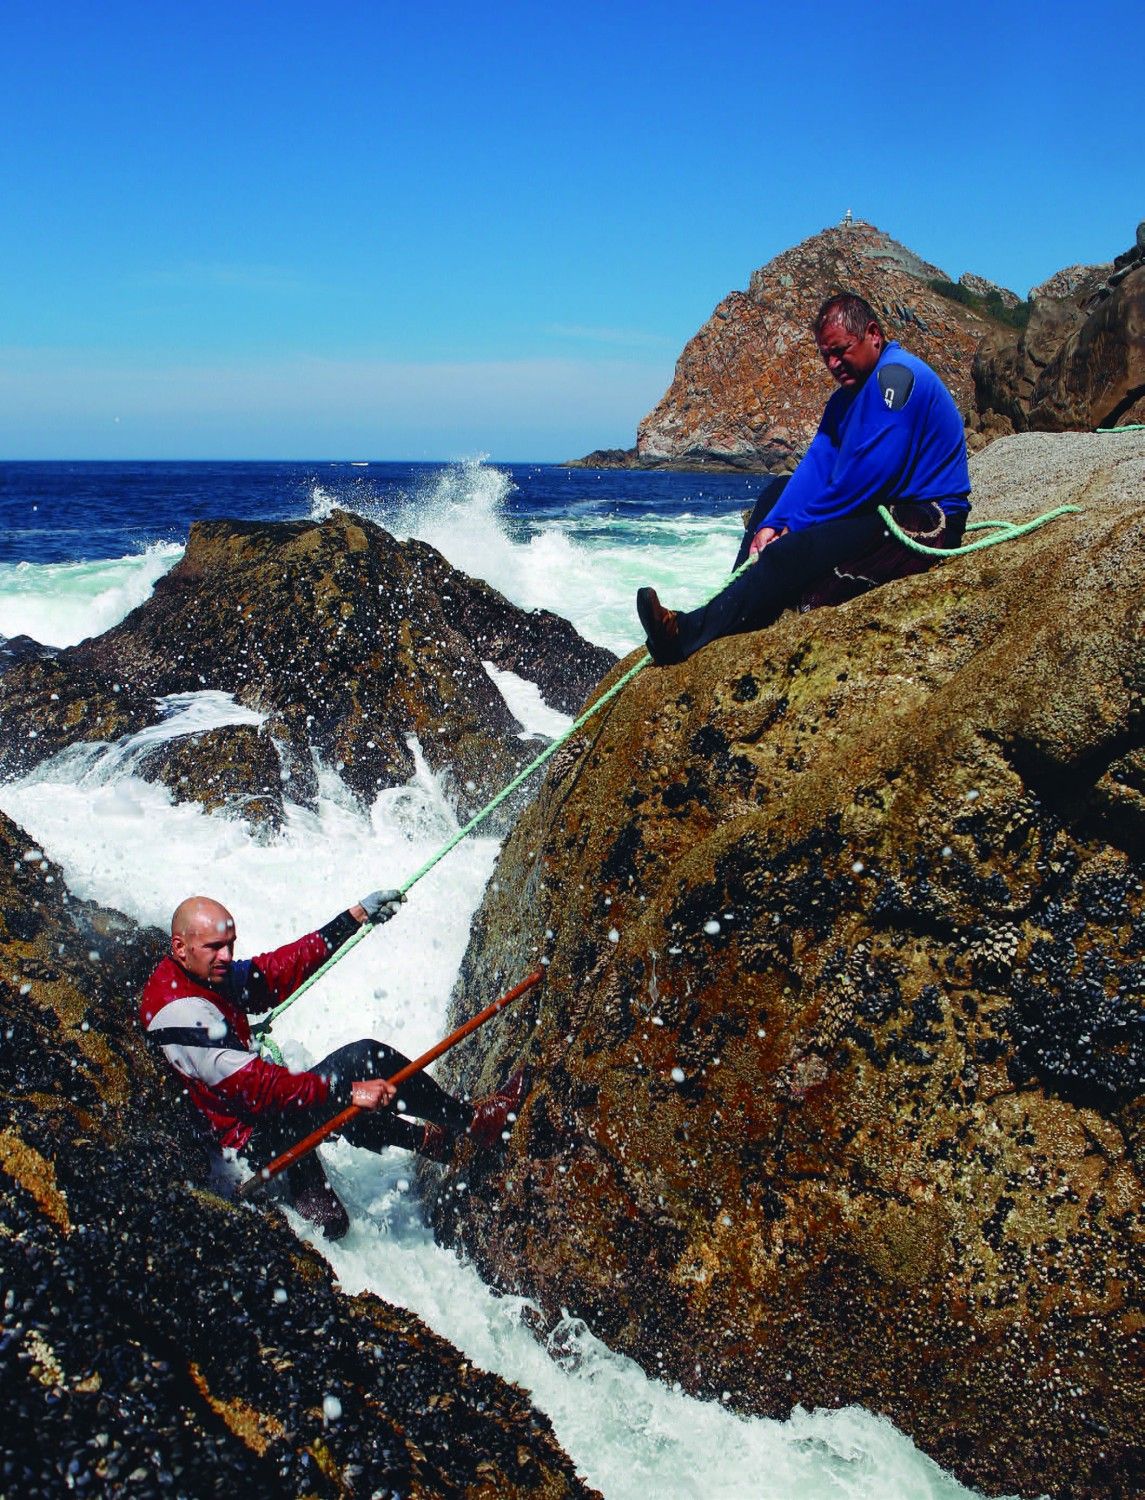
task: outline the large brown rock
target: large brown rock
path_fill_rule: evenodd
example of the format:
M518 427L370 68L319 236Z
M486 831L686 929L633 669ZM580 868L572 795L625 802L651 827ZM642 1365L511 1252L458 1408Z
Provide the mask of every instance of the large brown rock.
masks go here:
M214 522L193 525L184 558L155 587L152 597L113 629L45 660L20 659L0 675L0 772L18 775L72 743L114 740L160 720L157 696L217 689L267 716L261 737L231 729L196 737L142 762L141 773L165 780L176 794L227 806L271 828L281 817L281 789L306 805L316 797L315 756L336 769L350 788L368 801L383 787L403 783L415 770L409 738L416 735L432 770L450 772L461 812L470 812L506 783L525 757L517 724L481 664L487 660L535 681L553 706L571 710L616 658L583 640L568 622L546 611L523 612L485 584L451 568L433 548L417 541L401 544L368 520L337 511L325 522L260 523Z
M995 327L986 335L973 363L978 426L988 430L1003 424L1015 431L1086 430L1145 421L1145 250L1136 244L1109 265L1071 268L1038 289L1027 328L1020 332Z
M1142 650L1145 440L1120 437L1014 437L987 449L973 466L980 512L1021 517L1072 499L1086 508L1022 540L965 557L832 610L787 615L767 631L719 641L677 668L647 668L560 756L504 849L475 927L457 990L467 1013L545 956L548 980L454 1065L475 1089L527 1061L534 1081L500 1166L473 1159L445 1178L435 1210L439 1235L462 1244L495 1282L534 1298L554 1319L564 1307L656 1374L755 1414L856 1402L888 1416L957 1476L986 1490L1075 1497L1135 1494L1145 1463L1141 1210L1145 1147L1145 759Z
M211 1191L203 1149L165 1069L150 1055L136 1022L132 997L161 948L160 938L113 913L69 901L60 872L31 848L27 836L0 814L0 1285L4 1292L0 1343L0 1487L6 1495L194 1496L366 1496L581 1497L589 1494L525 1393L477 1369L415 1317L368 1294L349 1299L338 1291L325 1260L291 1234L278 1210L237 1205ZM341 1404L339 1417L324 1411L327 1396Z
M1145 262L1109 289L1109 295L1101 299L1077 329L1071 332L1037 383L1031 399L1027 425L1031 430L1058 431L1127 425L1145 421Z
M1053 299L1042 297L1033 304L1028 324L1022 331L998 327L986 332L972 364L978 424L988 427L1001 417L1011 432L1029 430L1028 413L1041 377L1056 358L1066 340L1085 324L1085 316L1080 303L1070 298Z
M731 292L682 351L669 390L638 428L635 461L641 464L704 462L716 465L775 470L790 469L808 445L834 385L822 366L811 331L814 315L824 299L843 289L864 295L882 316L887 334L937 369L964 412L974 404L971 368L974 352L991 320L932 289L930 281L948 281L947 275L874 227L857 221L825 230L780 255L752 274L747 292Z

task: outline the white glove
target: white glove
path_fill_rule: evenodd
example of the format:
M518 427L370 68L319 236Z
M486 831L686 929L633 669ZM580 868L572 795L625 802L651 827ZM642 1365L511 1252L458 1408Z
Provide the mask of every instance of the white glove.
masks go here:
M387 921L394 916L406 898L398 889L380 889L372 892L361 898L358 904L364 909L367 915L367 921L373 925L378 925Z

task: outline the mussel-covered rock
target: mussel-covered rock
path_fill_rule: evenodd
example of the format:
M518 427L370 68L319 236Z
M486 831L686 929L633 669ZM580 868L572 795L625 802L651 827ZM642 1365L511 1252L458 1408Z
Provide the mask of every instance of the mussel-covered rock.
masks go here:
M116 740L163 719L170 696L221 691L264 717L278 769L264 746L244 774L239 763L251 753L251 738L194 746L196 758L217 768L236 751L226 787L214 782L226 802L265 822L281 815L274 780L295 800L314 802L316 757L367 802L382 788L406 782L415 770L415 740L432 771L448 773L460 811L467 815L505 785L532 753L482 662L529 677L552 705L571 712L615 658L582 639L568 622L546 611L520 611L487 585L451 568L435 550L420 542L399 543L370 521L337 511L325 522L244 523L225 521L196 524L181 562L156 584L152 597L113 629L45 660L24 660L0 675L0 773L21 774L70 744ZM188 786L183 765L171 779L177 796ZM209 803L217 793L200 785Z

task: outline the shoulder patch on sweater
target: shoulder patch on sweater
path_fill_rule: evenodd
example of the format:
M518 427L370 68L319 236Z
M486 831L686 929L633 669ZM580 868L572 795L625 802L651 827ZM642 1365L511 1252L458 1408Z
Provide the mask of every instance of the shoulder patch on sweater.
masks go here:
M904 407L911 393L914 383L914 375L907 367L893 362L879 368L877 375L885 406L890 410L897 411Z

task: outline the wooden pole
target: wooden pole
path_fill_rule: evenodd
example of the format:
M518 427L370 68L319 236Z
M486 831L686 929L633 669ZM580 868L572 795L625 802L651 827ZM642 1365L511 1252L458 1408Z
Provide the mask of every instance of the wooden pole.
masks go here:
M396 1087L423 1069L542 980L544 976L544 968L537 968L518 984L416 1059L407 1064L387 1081ZM338 1132L350 1121L364 1111L358 1106L350 1105L265 1166L239 1188L236 1196L241 1199L249 1198L264 1184L313 1150L325 1139Z

